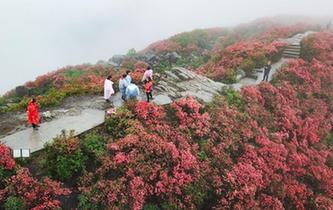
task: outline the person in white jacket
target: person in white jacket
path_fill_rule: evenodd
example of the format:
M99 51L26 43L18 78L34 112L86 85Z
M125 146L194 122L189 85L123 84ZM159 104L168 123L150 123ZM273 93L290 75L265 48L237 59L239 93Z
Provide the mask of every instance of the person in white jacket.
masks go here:
M104 83L104 100L105 98L106 102L110 102L110 99L111 95L115 93L114 89L113 88L112 76L110 76L112 75L108 76Z

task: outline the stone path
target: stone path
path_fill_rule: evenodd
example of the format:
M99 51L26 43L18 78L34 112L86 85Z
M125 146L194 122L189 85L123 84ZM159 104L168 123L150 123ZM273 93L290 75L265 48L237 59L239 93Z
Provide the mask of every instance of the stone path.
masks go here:
M269 75L268 81L272 80L273 76L282 66L287 64L290 59L296 59L300 57L301 43L302 39L311 34L315 32L308 31L310 32L308 32L303 33L294 35L293 37L286 39L280 39L280 41L284 41L288 44L284 50L282 59L281 59L277 62L273 64L272 63L272 68ZM256 78L257 79L249 78L247 77L242 79L237 83L230 86L231 87L239 91L242 87L250 85L257 85L261 83L262 81L264 72L263 69L257 69L254 75L252 76Z
M254 76L257 79L249 78L243 78L236 84L229 85L214 81L191 71L180 67L178 67L165 72L165 73L158 83L154 88L154 97L153 102L160 105L169 104L175 99L187 96L192 96L204 102L210 102L214 96L222 92L224 88L233 88L239 90L245 86L252 85L256 85L260 83L263 77L263 70L261 69L257 70ZM88 100L87 105L84 105L80 112L73 116L64 116L58 119L43 123L38 131L34 131L30 128L17 132L2 139L0 141L13 149L31 149L31 152L37 151L43 148L44 143L51 141L63 130L75 130L77 135L78 134L82 133L103 123L105 112L101 107L97 107L90 105L91 101ZM280 69L282 65L286 64L292 55L296 57L296 46L299 46L302 39L310 33L309 32L302 34L298 34L291 38L283 40L289 44L283 54L285 57L276 63L272 64L272 69L269 76L269 81L271 80L273 75ZM120 93L118 93L113 96L112 100L114 107L119 107L123 105ZM139 100L145 100L146 98L145 94L142 91ZM103 101L102 96L96 100ZM290 49L295 49L294 52ZM297 56L299 56L298 51Z
M104 111L93 109L86 109L78 115L74 116L66 116L60 119L57 119L50 122L42 123L40 126L39 130L33 130L32 128L23 130L8 136L0 141L12 149L29 149L33 152L37 151L43 148L44 144L49 141L53 140L53 138L60 134L62 130L75 130L75 134L79 134L99 125L104 122Z

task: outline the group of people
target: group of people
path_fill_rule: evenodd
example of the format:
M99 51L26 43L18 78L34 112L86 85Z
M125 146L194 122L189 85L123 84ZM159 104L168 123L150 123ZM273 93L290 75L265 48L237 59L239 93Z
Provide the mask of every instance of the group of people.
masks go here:
M119 89L121 93L121 98L125 101L129 99L135 99L139 96L140 92L138 87L132 80L130 75L130 71L127 71L126 74L123 74L119 81ZM28 123L36 130L38 129L40 121L38 107L36 100L37 99L33 97L28 104L27 110L28 118ZM144 89L147 98L147 102L153 99L152 95L153 83L153 71L151 67L147 67L142 78L142 82L144 82ZM104 99L109 103L111 97L115 92L113 86L112 76L111 75L106 78L104 85ZM268 81L269 75L271 68L271 61L268 61L264 68L264 73L262 81Z
M129 99L135 99L139 96L140 92L139 88L138 87L132 79L130 73L130 71L128 71L124 74L123 74L119 81L119 90L121 94L121 98L125 101ZM153 99L152 94L153 81L152 79L153 75L153 71L149 65L146 69L142 78L142 82L144 82L144 90L146 94L147 99L147 103L148 102ZM110 102L110 98L115 92L113 88L112 76L108 76L104 83L104 99L108 102Z

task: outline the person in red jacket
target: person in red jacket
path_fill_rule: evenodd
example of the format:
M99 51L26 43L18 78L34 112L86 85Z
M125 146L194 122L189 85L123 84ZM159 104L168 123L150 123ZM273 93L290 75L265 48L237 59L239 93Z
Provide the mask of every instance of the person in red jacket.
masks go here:
M145 90L147 98L147 102L151 101L149 100L154 98L152 98L152 80L149 76L145 81Z
M40 120L39 117L38 106L35 98L31 98L33 99L29 102L27 109L28 117L28 123L32 125L32 127L36 130L38 129Z

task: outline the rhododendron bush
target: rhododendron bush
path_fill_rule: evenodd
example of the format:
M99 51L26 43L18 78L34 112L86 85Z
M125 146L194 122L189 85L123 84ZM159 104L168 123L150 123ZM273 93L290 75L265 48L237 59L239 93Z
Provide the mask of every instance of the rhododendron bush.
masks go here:
M41 182L32 177L28 169L19 167L15 169L15 162L11 156L11 151L5 146L0 144L0 178L1 176L0 185L0 207L14 198L15 199L22 202L21 207L25 209L43 210L46 209L59 209L61 205L60 198L61 197L69 195L71 193L69 189L63 188L60 182L53 181L46 177Z

